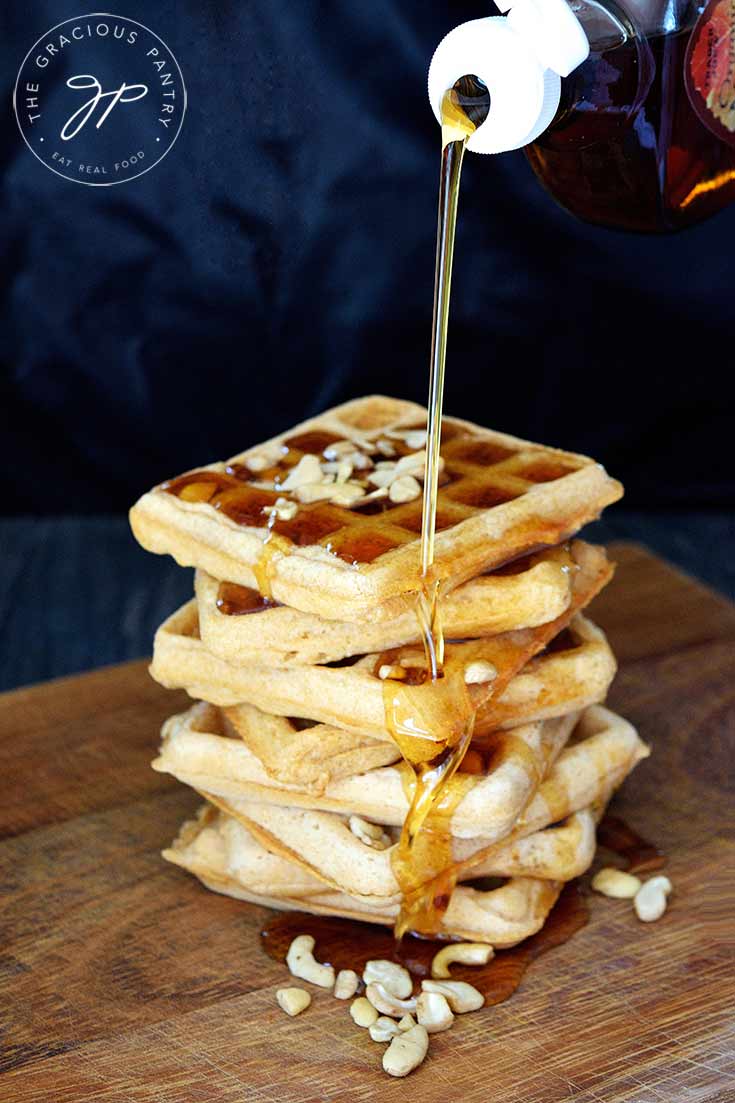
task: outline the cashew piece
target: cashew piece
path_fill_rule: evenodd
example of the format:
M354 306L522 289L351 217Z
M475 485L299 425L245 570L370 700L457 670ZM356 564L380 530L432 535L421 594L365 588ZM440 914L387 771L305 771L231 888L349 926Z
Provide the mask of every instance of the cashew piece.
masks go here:
M416 1025L407 1031L395 1035L391 1041L383 1056L383 1065L384 1071L393 1076L402 1077L407 1075L422 1063L427 1053L429 1044L429 1037L425 1028L420 1025Z
M454 1015L444 995L432 992L422 991L416 1002L416 1007L418 1022L430 1033L438 1032L448 1029L454 1021Z
M591 882L592 889L608 897L623 899L634 898L641 887L642 883L638 878L631 874L613 867L606 867L598 871Z
M416 1000L412 998L403 1000L399 999L381 983L373 982L367 985L366 994L368 1000L381 1014L396 1017L407 1012L414 1012L416 1008Z
M361 1027L368 1028L376 1022L378 1018L378 1012L366 997L359 997L354 1000L350 1006L350 1014L354 1022Z
M441 949L432 960L431 969L431 976L436 979L449 979L451 975L449 965L457 963L468 965L483 965L488 963L494 955L492 946L482 943L450 943Z
M407 1013L399 1020L398 1027L399 1031L403 1032L408 1030L415 1026L416 1024L411 1014Z
M660 918L665 912L667 905L667 897L672 890L671 880L664 876L657 876L650 879L643 884L634 897L634 906L638 919L644 922L651 922Z
M319 963L313 958L313 951L315 944L315 937L308 935L299 935L292 942L289 948L286 959L287 966L292 975L324 988L332 988L335 981L335 972L332 966Z
M333 991L333 995L338 999L343 1000L351 999L357 990L359 983L359 976L352 970L340 970L337 974Z
M382 984L387 991L399 999L404 999L410 997L413 989L412 979L407 969L399 964L385 959L375 959L367 962L364 968L362 979L366 985L376 982Z
M483 1006L485 1001L482 993L468 983L459 981L440 981L427 979L422 981L422 992L441 994L445 998L453 1012L459 1014L477 1010Z
M306 990L294 987L290 987L277 990L276 995L276 1000L283 1011L290 1016L296 1016L306 1009L311 1004L311 996Z
M366 845L376 849L383 850L389 848L392 844L391 838L378 824L374 824L356 815L350 815L348 823L351 833Z
M369 1033L372 1040L378 1042L389 1042L399 1031L399 1027L395 1020L381 1015L369 1028Z
M494 680L497 676L498 672L494 664L484 660L476 660L466 665L464 673L464 678L465 684L483 684Z

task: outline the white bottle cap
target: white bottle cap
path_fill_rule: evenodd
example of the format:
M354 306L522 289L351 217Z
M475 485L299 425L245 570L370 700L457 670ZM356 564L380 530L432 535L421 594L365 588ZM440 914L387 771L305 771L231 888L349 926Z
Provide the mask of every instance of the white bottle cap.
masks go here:
M428 77L429 100L437 120L441 122L441 104L444 93L462 76L473 74L485 83L490 95L491 106L487 118L470 137L466 148L481 153L498 153L518 148L531 142L549 125L557 110L560 97L560 77L541 61L533 44L511 26L507 18L487 17L464 23L453 29L440 43L432 59Z
M506 20L533 48L544 66L565 77L585 60L589 53L589 42L581 25L565 0L502 0L498 7L503 11L510 9Z

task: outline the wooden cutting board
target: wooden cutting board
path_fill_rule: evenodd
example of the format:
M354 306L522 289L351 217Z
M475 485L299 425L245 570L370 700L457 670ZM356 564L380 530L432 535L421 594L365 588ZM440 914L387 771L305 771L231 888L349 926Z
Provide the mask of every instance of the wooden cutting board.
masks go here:
M735 891L732 771L735 728L735 608L638 547L621 545L611 549L620 564L617 577L595 606L594 615L608 632L622 665L610 701L636 724L654 752L628 781L614 803L617 813L666 851L675 891L664 919L648 926L637 922L629 902L591 897L591 923L570 941L532 965L517 993L505 1004L459 1019L449 1032L433 1037L429 1061L407 1081L391 1081L380 1069L382 1048L351 1023L345 1006L321 991L303 1017L291 1021L276 1007L274 991L286 982L286 971L262 954L257 936L268 912L208 892L190 877L160 860L159 851L199 802L186 788L148 769L162 719L188 703L183 694L166 692L149 681L143 661L7 694L0 699L0 1010L2 1018L0 1098L4 1103L294 1103L404 1100L523 1103L699 1102L735 1100L735 981L732 956Z

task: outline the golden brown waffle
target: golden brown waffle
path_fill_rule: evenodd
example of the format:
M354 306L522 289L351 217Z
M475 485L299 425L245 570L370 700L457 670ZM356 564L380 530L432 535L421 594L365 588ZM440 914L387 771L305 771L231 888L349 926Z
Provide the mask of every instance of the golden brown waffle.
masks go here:
M596 706L585 711L576 728L574 741L562 751L574 724L574 716L524 726L507 733L496 733L495 742L488 746L482 772L460 778L464 792L450 816L449 830L455 839L482 840L482 848L519 831L520 838L610 796L611 792L649 751L632 726L609 710ZM410 781L404 765L383 767L332 782L319 794L275 780L240 740L224 737L219 711L202 703L165 723L160 755L153 764L154 769L171 774L211 798L231 802L242 801L360 816L393 827L401 827L409 807ZM544 778L549 761L554 763Z
M223 709L223 717L216 721L217 726L224 724L230 734L239 736L271 776L287 784L291 783L315 792L321 792L329 781L398 761L400 753L396 743L348 732L333 725L276 716L247 703ZM529 664L511 681L482 726L485 730L506 728L576 712L604 700L615 670L615 660L603 634L587 618L577 615L567 630L554 640L554 648Z
M207 712L214 726L242 739L272 778L320 793L330 781L399 761L400 752L393 741L372 739L331 725L265 713L254 705L242 704L223 709L223 718ZM492 710L492 727L498 730L579 711L604 700L615 669L615 660L604 636L592 623L578 613L570 626L553 641L555 648L525 666L523 671L514 677ZM482 728L489 730L490 716Z
M272 808L239 802L234 808L223 802L202 807L197 815L196 826L214 826L227 852L226 865L237 872L241 882L255 892L292 896L324 892L324 885L346 894L362 906L398 905L401 895L391 867L392 847L378 851L360 840L341 817L332 814ZM472 877L535 877L543 880L568 881L584 873L593 859L596 845L595 828L601 809L585 809L570 815L561 824L550 826L512 844L498 846L489 860L477 865ZM163 853L176 862L176 851L187 848L196 836L192 834L192 820L185 823L171 850ZM259 847L290 867L290 872L274 862L265 874Z
M202 713L212 729L241 739L270 776L287 784L292 784L309 791L322 792L330 781L360 773L398 761L401 753L395 743L349 732L336 726L298 720L266 713L251 705L241 704L220 711L204 708Z
M480 710L476 722L477 732L545 719L583 710L589 706L604 701L617 669L615 657L602 630L584 615L577 614L566 629L556 637L544 651L529 661L509 683L505 691Z
M353 655L386 650L419 641L418 621L414 607L391 619L369 623L355 623L326 619L285 606L264 603L257 591L221 582L198 570L195 583L201 638L208 650L234 664L256 662L271 666L327 663ZM446 638L476 638L546 623L563 614L571 599L573 557L564 545L522 558L500 571L469 580L445 596L442 602L442 624Z
M421 499L396 503L385 497L351 509L326 500L299 504L295 516L281 517L272 511L279 498L296 501L292 491L263 489L288 476L304 455L317 456L347 438L372 461L382 462L377 441L393 441L401 454L407 450L395 434L426 426L425 408L396 399L374 396L345 403L225 462L217 463L164 484L145 494L131 510L130 518L135 537L149 551L172 554L181 565L200 567L212 576L253 588L284 604L325 618L351 621L384 619L405 611L404 596L421 587L420 557ZM442 456L445 463L438 503L434 574L449 589L532 550L558 544L620 497L623 488L589 458L547 448L455 419L444 418ZM263 469L263 456L275 455L274 467Z
M190 602L165 622L156 634L151 675L168 688L185 688L191 696L225 706L245 702L256 704L277 715L303 717L383 739L392 738L386 721L383 680L378 674L387 667L399 667L404 653L408 662L414 662L415 649L402 649L364 657L350 664L301 666L275 669L257 665L232 665L210 653L199 638L196 603ZM574 571L572 599L564 615L545 625L477 640L449 643L446 649L446 672L466 671L473 662L489 663L496 674L489 681L468 686L473 705L489 716L489 702L503 692L514 675L569 623L576 610L584 605L604 586L612 572L603 552L580 542L575 548L578 570ZM434 716L433 686L429 683L414 689L417 707ZM476 723L475 730L480 734L484 728Z
M298 750L292 734L303 729L303 721L318 724L310 736L315 767L320 754L319 741L323 733L331 742L324 745L324 759L338 732L343 734L338 746L347 754L346 731L354 732L365 752L373 753L370 739L396 746L387 729L378 726L366 733L358 727L373 705L377 711L383 706L382 685L375 675L377 656L366 656L351 667L303 667L296 679L264 668L233 668L208 654L194 634L195 609L190 604L163 625L157 637L153 673L164 685L184 686L191 696L228 705L231 721L236 722L241 735L256 750L271 736L269 768L292 780L305 780L306 775L291 774L290 756ZM532 673L526 675L525 668L508 682L504 690L480 709L475 726L476 735L541 718L557 716L604 700L615 671L615 660L602 632L586 618L577 615L560 639L564 650L545 651L533 662ZM358 693L347 719L332 701L349 701ZM262 702L263 710L244 702L245 697ZM317 717L297 718L301 711L315 713ZM318 785L319 770L314 769L312 780ZM303 745L299 749L306 756L313 756ZM337 767L336 761L328 766L331 772ZM351 752L357 753L358 747L352 744Z
M382 902L371 906L345 894L328 888L292 863L268 852L235 822L206 808L198 819L186 823L172 847L162 852L168 860L195 874L207 888L230 896L274 908L340 916L388 925L393 924L398 912L398 905ZM442 921L442 933L468 940L486 942L496 946L511 946L539 930L560 892L563 883L530 877L513 877L500 887L485 892L461 884L455 891Z
M362 905L400 904L400 890L392 868L393 855L399 832L397 828L388 829L389 844L382 850L369 845L351 830L347 819L336 814L255 804L251 802L215 799L211 803L225 815L225 823L235 821L242 832L230 826L230 834L246 843L252 838L267 851L309 874L322 889L324 885L350 896ZM589 808L568 816L561 824L547 827L506 846L499 844L487 861L478 863L471 873L472 878L491 877L533 876L546 880L567 881L584 873L594 857L596 816ZM257 891L270 890L268 884L257 887L250 881L248 886Z
M402 762L334 780L319 793L274 779L240 739L229 738L218 709L199 703L185 713L170 718L163 726L161 751L152 768L171 774L214 800L249 800L270 804L358 814L374 820L400 827L407 813L413 776ZM570 735L575 720L573 716L501 732L484 750L481 775L463 775L464 798L458 802L451 818L451 830L458 837L482 836L495 839L509 833L546 770Z

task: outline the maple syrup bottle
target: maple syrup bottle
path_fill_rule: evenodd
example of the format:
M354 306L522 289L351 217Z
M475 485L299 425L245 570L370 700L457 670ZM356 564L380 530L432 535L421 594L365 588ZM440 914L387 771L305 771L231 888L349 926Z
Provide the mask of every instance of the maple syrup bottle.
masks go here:
M587 35L591 51L586 61L562 81L560 106L550 127L525 150L534 171L553 197L571 213L589 222L636 231L662 232L680 229L714 214L735 199L735 6L727 0L714 0L704 8L691 0L625 0L621 7L613 0L576 0L571 6Z

